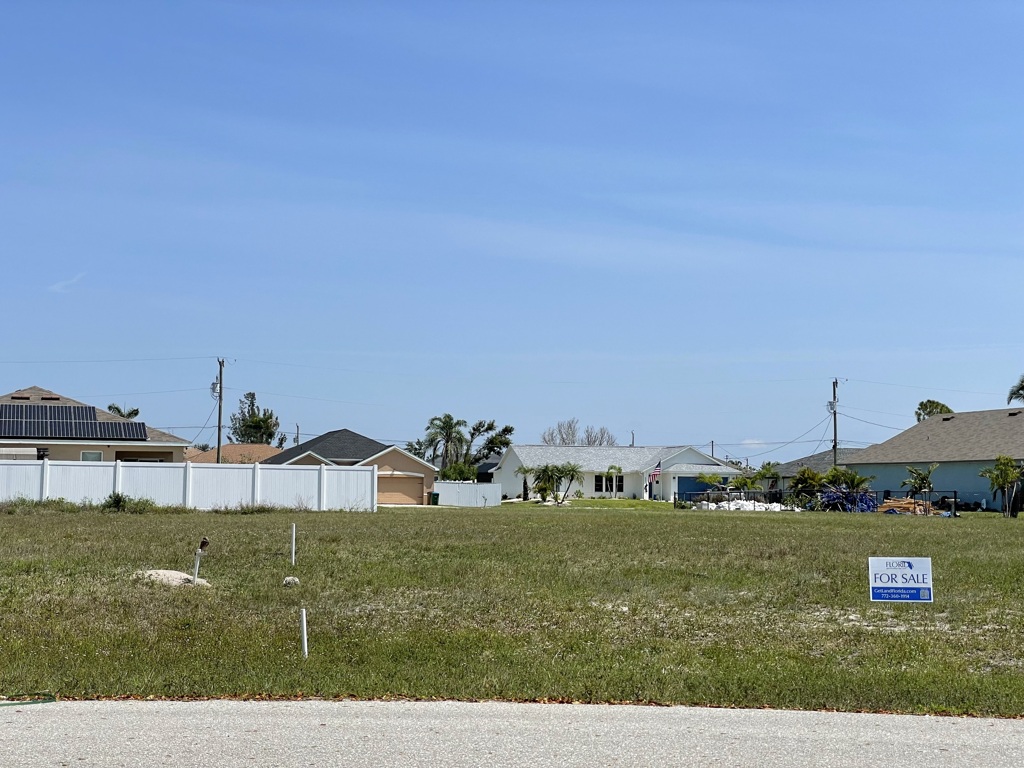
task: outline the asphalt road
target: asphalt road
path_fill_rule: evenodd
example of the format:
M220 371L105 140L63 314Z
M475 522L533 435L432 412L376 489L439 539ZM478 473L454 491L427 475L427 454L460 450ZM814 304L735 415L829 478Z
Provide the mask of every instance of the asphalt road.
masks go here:
M130 702L64 702L0 707L0 767L11 768L50 766L100 767L155 766L231 768L257 766L467 766L898 766L1019 766L1024 759L1024 721L759 710L486 703L296 702Z

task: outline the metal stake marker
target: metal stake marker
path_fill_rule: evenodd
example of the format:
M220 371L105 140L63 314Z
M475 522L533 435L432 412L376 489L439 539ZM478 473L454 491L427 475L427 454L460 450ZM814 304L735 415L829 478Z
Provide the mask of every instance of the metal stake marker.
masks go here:
M291 541L291 565L295 567L296 561L296 525L295 523L292 524Z
M301 642L301 646L303 658L308 658L307 626L306 609L302 608L300 611L300 622Z
M193 585L197 585L200 562L201 557L209 544L209 539L204 536L195 552L195 557L192 581Z

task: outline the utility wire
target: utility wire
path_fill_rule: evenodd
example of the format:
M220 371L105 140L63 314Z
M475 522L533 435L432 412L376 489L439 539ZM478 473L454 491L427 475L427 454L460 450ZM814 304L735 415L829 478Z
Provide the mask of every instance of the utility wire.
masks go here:
M894 427L880 424L855 417L849 415L844 413L840 412L840 415L853 420L879 427L889 429L896 431L903 431L907 428L903 427Z
M196 435L190 442L194 444L198 439L201 434L206 430L212 417L218 406L218 402L217 404L216 401L204 425Z
M0 364L14 364L21 365L44 364L88 364L119 363L144 362L182 361L191 360L202 360L217 359L216 356L192 356L188 357L137 358L78 360L0 360Z
M970 394L993 395L997 395L1002 396L1002 393L956 389L904 384L856 379L848 379L848 381L878 385L920 390L921 391L928 391L951 392Z
M831 415L827 415L824 419L813 426L804 433L790 441L770 450L746 456L747 459L769 454L789 445L795 443L820 426L830 420Z

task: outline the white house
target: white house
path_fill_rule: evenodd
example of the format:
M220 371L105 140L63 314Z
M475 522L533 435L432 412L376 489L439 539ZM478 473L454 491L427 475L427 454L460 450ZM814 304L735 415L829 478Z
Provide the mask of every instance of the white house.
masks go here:
M581 466L585 480L578 488L587 497L650 498L672 502L677 494L704 490L706 486L696 481L697 475L714 474L727 479L742 474L741 470L689 446L652 447L648 446L577 446L513 445L505 451L493 472L493 482L502 484L502 495L512 498L522 494L523 476L515 473L520 466L537 467L549 464L575 463ZM622 471L613 477L605 476L611 466L620 467ZM577 488L576 484L569 491L572 496Z

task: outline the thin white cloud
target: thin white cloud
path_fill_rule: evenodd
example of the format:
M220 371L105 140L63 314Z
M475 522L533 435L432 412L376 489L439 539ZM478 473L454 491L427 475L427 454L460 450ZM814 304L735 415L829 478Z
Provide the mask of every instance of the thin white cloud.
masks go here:
M65 294L70 292L70 289L84 277L86 273L80 273L73 278L55 283L49 286L47 290L51 292Z

